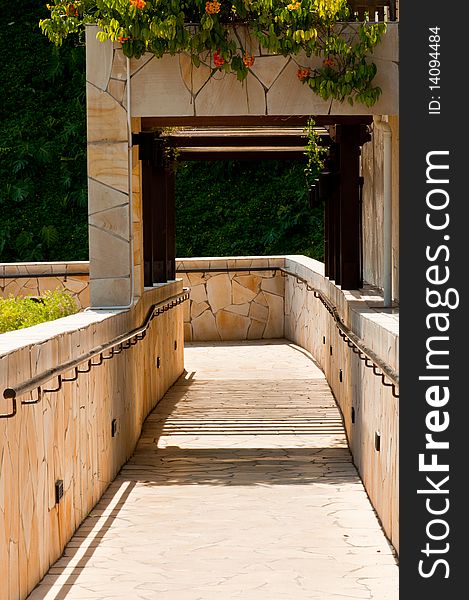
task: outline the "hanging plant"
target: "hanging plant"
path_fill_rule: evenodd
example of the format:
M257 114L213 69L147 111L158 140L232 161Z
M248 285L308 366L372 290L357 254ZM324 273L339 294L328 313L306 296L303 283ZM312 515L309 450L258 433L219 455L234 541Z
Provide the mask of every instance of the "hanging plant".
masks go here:
M124 55L136 59L148 51L161 58L164 54L189 53L196 68L210 56L213 71L234 72L240 81L244 80L255 62L239 35L231 35L241 25L248 26L252 36L267 53L322 58L322 66L313 68L298 64L298 79L325 100L332 99L371 106L377 101L381 93L380 87L372 85L377 68L368 58L386 30L386 24L365 21L352 28L346 22L350 16L346 0L233 0L77 0L73 3L65 0L56 0L48 6L51 17L40 21L40 28L58 46L70 34L82 30L85 24L96 24L101 28L97 36L100 41L121 42Z

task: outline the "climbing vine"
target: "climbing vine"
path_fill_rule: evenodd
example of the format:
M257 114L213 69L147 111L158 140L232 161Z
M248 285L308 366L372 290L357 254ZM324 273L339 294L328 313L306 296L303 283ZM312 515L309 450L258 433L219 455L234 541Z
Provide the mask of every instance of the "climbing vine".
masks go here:
M307 160L304 170L307 185L310 187L317 179L325 164L325 160L328 153L328 148L320 145L320 136L315 128L315 122L313 117L310 117L304 130L307 138L307 143L305 147L305 153Z
M332 99L371 106L379 99L381 89L373 84L377 66L368 59L386 29L386 23L359 22L355 29L345 22L351 17L346 0L185 0L74 0L56 0L48 6L50 17L40 21L40 27L52 42L59 46L69 34L81 31L86 24L95 24L99 26L98 40L120 42L126 57L137 58L149 51L158 57L183 52L189 53L196 68L202 63L210 65L213 74L218 71L235 73L240 82L245 79L251 69L255 69L255 57L250 52L250 41L257 40L265 52L283 55L294 55L298 66L297 78L325 100ZM305 59L313 56L322 58L321 66L312 68L304 65ZM249 25L249 41L240 32L240 26Z

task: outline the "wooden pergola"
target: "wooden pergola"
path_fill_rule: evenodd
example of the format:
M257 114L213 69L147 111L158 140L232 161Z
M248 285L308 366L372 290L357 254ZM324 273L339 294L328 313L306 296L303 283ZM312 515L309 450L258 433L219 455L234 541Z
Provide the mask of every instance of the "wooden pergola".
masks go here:
M139 158L142 162L143 246L144 256L144 286L176 279L175 265L175 176L169 151L169 160L165 159L165 149L177 148L178 160L300 160L305 158L306 135L304 129L310 116L205 117L141 118L141 132L133 135L133 144L139 146ZM370 139L368 128L372 121L372 116L339 116L323 115L314 117L315 125L324 142L330 146L325 172L319 179L319 196L325 200L325 275L344 289L358 289L361 285L361 185L359 157L362 145Z

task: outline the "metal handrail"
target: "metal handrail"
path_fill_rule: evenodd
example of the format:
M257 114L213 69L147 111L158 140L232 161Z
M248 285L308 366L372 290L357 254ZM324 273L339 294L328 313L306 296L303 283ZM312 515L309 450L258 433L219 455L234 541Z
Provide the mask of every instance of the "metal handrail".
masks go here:
M339 334L351 349L358 355L360 359L365 361L365 366L372 368L375 375L381 377L383 385L392 387L392 395L398 399L399 395L396 390L399 386L399 374L387 364L354 333L345 325L340 316L337 309L327 297L319 290L311 286L307 280L294 273L282 268L281 272L286 275L292 276L305 285L308 291L312 291L315 297L321 301L333 318L339 330ZM387 378L391 383L386 382Z
M69 272L65 272L61 271L53 273L29 274L0 274L0 279L29 279L56 278L66 278L80 276L89 276L89 271Z
M279 271L284 275L288 275L294 277L306 286L307 290L314 292L314 296L320 300L334 319L339 330L339 334L341 337L358 357L365 362L365 366L372 368L375 375L381 377L383 386L392 387L392 395L398 399L399 395L396 390L399 386L399 374L386 363L372 350L366 345L364 341L346 326L342 320L335 305L319 290L311 286L307 280L294 273L289 271L283 267L274 266L270 267L266 266L250 267L242 266L234 267L180 268L176 271L182 273L209 272L222 273L227 272L250 271L254 272L259 271Z
M75 381L80 374L89 372L94 367L99 366L116 355L136 344L144 338L152 320L159 315L189 299L189 288L184 288L182 293L174 295L164 301L152 305L142 325L128 333L118 336L111 341L96 347L77 358L63 363L32 378L13 388L6 388L3 392L3 398L11 400L12 406L10 413L0 414L0 418L11 418L17 414L17 397L26 393L37 390L38 396L36 400L20 402L25 405L36 404L41 401L43 393L51 393L58 392L62 387L62 383ZM55 377L58 379L57 387L43 390L43 385ZM62 374L73 369L74 377L64 378ZM79 366L86 362L88 367L79 370ZM92 362L95 356L99 356L98 362ZM107 356L103 355L108 352Z

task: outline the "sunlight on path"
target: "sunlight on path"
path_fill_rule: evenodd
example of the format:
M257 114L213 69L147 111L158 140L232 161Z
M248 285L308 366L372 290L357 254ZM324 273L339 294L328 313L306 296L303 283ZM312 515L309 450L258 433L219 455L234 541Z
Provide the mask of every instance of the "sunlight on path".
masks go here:
M334 600L339 599L398 600L398 567L351 460L339 412L325 378L308 353L283 339L270 342L194 343L186 345L186 371L145 422L137 450L68 545L63 555L28 599L133 600Z

